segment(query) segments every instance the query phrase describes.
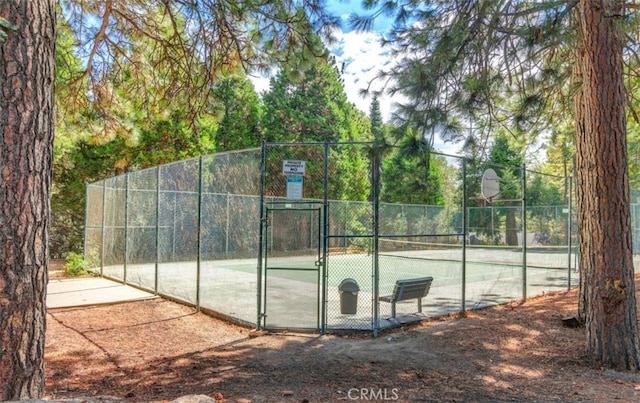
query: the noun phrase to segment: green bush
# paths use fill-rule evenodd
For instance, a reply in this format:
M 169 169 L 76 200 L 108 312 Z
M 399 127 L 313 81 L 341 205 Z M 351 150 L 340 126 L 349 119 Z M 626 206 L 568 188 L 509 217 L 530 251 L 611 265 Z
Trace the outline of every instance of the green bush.
M 70 277 L 75 277 L 87 274 L 89 268 L 89 264 L 82 255 L 74 252 L 69 252 L 66 257 L 65 268 L 65 274 Z

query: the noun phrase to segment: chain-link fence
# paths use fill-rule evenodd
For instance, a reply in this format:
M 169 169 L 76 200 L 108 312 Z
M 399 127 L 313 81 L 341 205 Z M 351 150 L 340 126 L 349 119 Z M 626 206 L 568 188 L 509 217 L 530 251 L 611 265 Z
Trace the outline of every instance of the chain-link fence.
M 374 331 L 409 321 L 505 302 L 577 285 L 575 225 L 569 180 L 513 167 L 469 167 L 462 158 L 368 143 L 290 144 L 264 144 L 262 148 L 205 156 L 111 178 L 87 186 L 85 253 L 87 260 L 103 275 L 255 327 L 326 330 L 356 329 Z M 399 280 L 433 277 L 432 286 L 420 305 L 417 296 L 391 304 L 388 297 L 397 293 L 396 284 Z M 482 176 L 490 168 L 499 173 L 500 196 L 483 197 Z

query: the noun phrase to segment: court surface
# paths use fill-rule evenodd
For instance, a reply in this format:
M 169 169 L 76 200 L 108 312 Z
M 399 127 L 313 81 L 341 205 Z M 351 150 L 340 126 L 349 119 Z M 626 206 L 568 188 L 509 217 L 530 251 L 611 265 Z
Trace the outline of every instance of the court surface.
M 51 279 L 48 281 L 46 303 L 47 308 L 65 308 L 117 303 L 122 302 L 156 298 L 156 296 L 145 291 L 100 277 L 84 277 L 80 278 L 73 278 Z
M 247 259 L 166 263 L 156 264 L 126 265 L 126 283 L 151 291 L 157 287 L 158 293 L 252 324 L 258 321 L 258 280 L 262 286 L 260 295 L 261 315 L 268 328 L 317 329 L 322 325 L 320 319 L 325 311 L 327 329 L 372 329 L 376 306 L 373 284 L 373 255 L 365 253 L 330 253 L 326 260 L 325 277 L 316 267 L 317 256 L 267 257 L 261 278 L 257 276 L 258 266 L 257 259 Z M 578 274 L 567 266 L 576 257 L 563 250 L 528 251 L 526 258 L 529 265 L 524 271 L 522 251 L 511 249 L 497 250 L 468 248 L 466 252 L 466 264 L 464 269 L 461 260 L 461 250 L 397 251 L 380 254 L 378 260 L 379 295 L 390 294 L 397 279 L 432 276 L 434 280 L 429 294 L 423 301 L 423 313 L 418 315 L 416 300 L 397 303 L 397 319 L 391 318 L 391 304 L 380 302 L 377 307 L 380 320 L 379 327 L 385 327 L 399 322 L 438 316 L 460 311 L 463 306 L 463 270 L 464 272 L 464 309 L 473 309 L 522 299 L 526 276 L 526 297 L 562 290 L 578 284 Z M 359 286 L 356 315 L 342 314 L 340 283 L 346 278 L 354 279 Z M 103 268 L 103 275 L 120 280 L 125 280 L 125 266 L 112 266 Z

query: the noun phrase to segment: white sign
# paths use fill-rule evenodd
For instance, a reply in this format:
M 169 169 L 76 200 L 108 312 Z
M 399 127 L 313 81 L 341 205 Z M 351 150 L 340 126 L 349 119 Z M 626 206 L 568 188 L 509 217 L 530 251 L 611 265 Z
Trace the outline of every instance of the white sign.
M 283 174 L 287 176 L 293 175 L 304 176 L 305 173 L 306 161 L 292 160 L 283 160 Z
M 303 193 L 303 177 L 296 175 L 294 176 L 287 176 L 287 186 L 286 195 L 287 199 L 302 199 Z

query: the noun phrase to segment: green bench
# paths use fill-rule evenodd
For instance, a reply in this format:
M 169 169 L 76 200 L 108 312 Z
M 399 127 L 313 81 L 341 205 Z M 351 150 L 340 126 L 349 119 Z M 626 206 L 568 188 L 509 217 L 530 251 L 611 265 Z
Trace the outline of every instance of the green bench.
M 418 312 L 422 313 L 422 298 L 426 297 L 430 289 L 433 277 L 428 277 L 405 279 L 400 279 L 396 281 L 392 295 L 380 296 L 378 301 L 388 302 L 392 304 L 392 318 L 396 318 L 396 303 L 398 302 L 417 299 L 418 308 Z

